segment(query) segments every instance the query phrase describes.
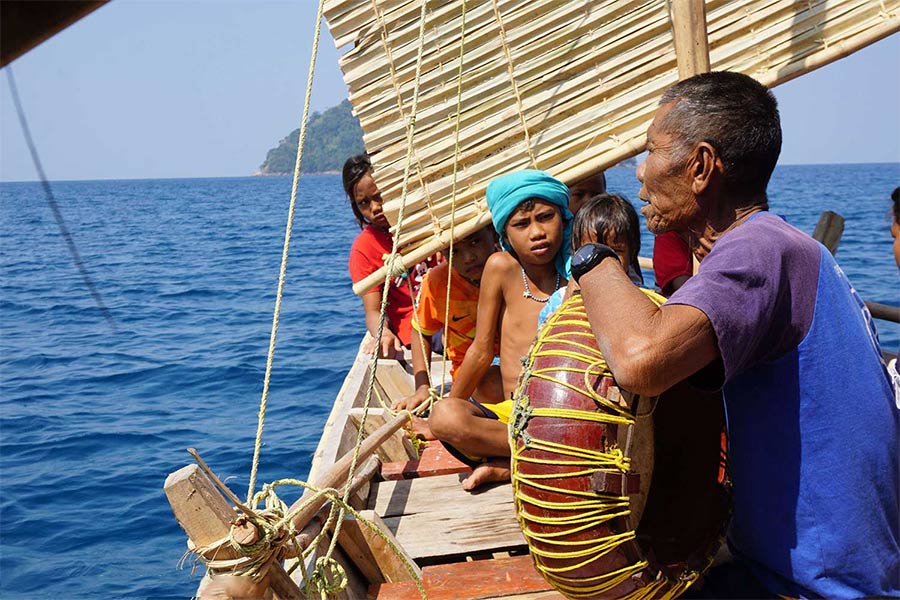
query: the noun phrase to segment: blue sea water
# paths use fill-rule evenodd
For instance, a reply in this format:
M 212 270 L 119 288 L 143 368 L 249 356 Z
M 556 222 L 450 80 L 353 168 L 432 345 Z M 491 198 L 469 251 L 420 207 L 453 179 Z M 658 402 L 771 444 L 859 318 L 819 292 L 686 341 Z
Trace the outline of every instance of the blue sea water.
M 290 189 L 289 177 L 174 180 L 55 182 L 53 189 L 85 264 L 116 324 L 113 332 L 95 305 L 69 255 L 38 183 L 0 183 L 0 596 L 20 598 L 188 598 L 195 591 L 198 577 L 176 567 L 187 546 L 161 489 L 167 474 L 192 461 L 183 449 L 192 445 L 240 497 L 246 494 Z M 357 230 L 337 176 L 307 176 L 302 179 L 272 381 L 258 481 L 306 476 L 314 448 L 363 330 L 361 304 L 350 290 L 345 258 Z M 771 208 L 808 233 L 823 210 L 835 210 L 847 219 L 837 259 L 864 298 L 896 305 L 900 299 L 900 278 L 890 250 L 889 192 L 900 183 L 900 164 L 778 167 L 770 187 Z M 629 169 L 609 171 L 609 187 L 636 201 L 638 185 Z M 877 322 L 884 348 L 900 347 L 900 327 Z M 653 243 L 645 231 L 643 254 L 648 256 Z

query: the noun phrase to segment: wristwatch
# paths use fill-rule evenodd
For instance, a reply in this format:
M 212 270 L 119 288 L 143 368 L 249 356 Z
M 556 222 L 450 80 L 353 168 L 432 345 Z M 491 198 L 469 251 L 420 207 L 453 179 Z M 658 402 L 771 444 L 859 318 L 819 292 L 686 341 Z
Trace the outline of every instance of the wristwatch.
M 571 267 L 572 276 L 575 281 L 580 284 L 580 278 L 599 264 L 605 259 L 611 257 L 618 260 L 618 256 L 614 250 L 608 246 L 591 242 L 580 247 L 574 254 L 572 258 Z

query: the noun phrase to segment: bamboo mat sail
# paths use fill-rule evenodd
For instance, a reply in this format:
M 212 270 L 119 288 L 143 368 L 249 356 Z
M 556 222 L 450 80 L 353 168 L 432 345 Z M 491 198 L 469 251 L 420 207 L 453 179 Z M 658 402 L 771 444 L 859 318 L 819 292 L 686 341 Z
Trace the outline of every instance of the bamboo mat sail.
M 458 239 L 491 222 L 483 196 L 491 178 L 521 168 L 540 168 L 570 184 L 644 150 L 646 130 L 662 92 L 678 79 L 669 6 L 666 0 L 466 0 L 466 9 L 454 236 Z M 421 77 L 415 82 L 421 0 L 327 0 L 324 13 L 337 47 L 353 44 L 340 61 L 351 104 L 362 125 L 365 145 L 372 158 L 375 178 L 386 201 L 384 209 L 390 221 L 396 224 L 407 157 L 407 134 L 415 85 L 419 88 L 407 198 L 399 239 L 406 264 L 413 264 L 449 244 L 462 6 L 462 0 L 428 0 Z M 715 0 L 705 3 L 711 69 L 743 72 L 772 87 L 829 63 L 900 30 L 900 0 L 781 1 L 775 0 Z M 353 287 L 359 294 L 384 280 L 378 272 Z

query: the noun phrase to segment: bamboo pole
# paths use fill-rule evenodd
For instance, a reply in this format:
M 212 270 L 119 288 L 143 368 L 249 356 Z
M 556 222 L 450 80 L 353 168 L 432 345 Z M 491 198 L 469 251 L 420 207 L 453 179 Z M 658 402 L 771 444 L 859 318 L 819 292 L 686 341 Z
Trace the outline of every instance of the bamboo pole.
M 364 440 L 360 446 L 357 455 L 357 460 L 363 460 L 368 457 L 387 439 L 407 423 L 410 417 L 410 413 L 404 411 L 396 415 Z M 318 488 L 328 488 L 337 486 L 346 479 L 353 461 L 354 451 L 350 451 L 342 457 L 313 484 Z M 328 499 L 324 497 L 318 497 L 315 501 L 307 503 L 312 492 L 307 492 L 289 508 L 288 512 L 292 512 L 305 504 L 307 505 L 290 519 L 294 529 L 299 530 L 303 529 Z
M 900 323 L 900 307 L 868 301 L 866 301 L 865 304 L 869 310 L 873 318 L 890 321 L 896 323 Z
M 678 72 L 680 79 L 686 79 L 699 73 L 704 73 L 710 71 L 710 65 L 706 18 L 706 12 L 704 0 L 671 0 L 671 16 Z

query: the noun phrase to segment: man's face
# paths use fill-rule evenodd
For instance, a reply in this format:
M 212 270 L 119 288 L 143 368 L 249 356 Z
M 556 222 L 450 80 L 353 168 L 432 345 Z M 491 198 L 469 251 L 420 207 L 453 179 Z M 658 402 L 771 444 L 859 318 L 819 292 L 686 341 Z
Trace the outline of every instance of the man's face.
M 533 199 L 533 206 L 529 208 L 518 208 L 509 219 L 505 228 L 505 235 L 508 242 L 522 263 L 540 265 L 552 263 L 562 244 L 563 222 L 558 206 L 540 199 Z
M 495 246 L 493 230 L 488 227 L 483 229 L 465 238 L 454 245 L 453 269 L 472 284 L 479 286 L 486 261 L 495 250 Z
M 687 164 L 677 164 L 678 146 L 673 136 L 660 130 L 659 125 L 674 105 L 668 104 L 658 109 L 655 117 L 648 130 L 647 159 L 637 168 L 636 175 L 642 185 L 639 192 L 639 198 L 649 204 L 641 209 L 641 213 L 645 216 L 649 230 L 656 235 L 669 231 L 686 231 L 697 220 L 700 213 L 700 207 L 691 189 L 691 180 Z
M 387 230 L 390 225 L 386 217 L 382 211 L 382 198 L 375 182 L 370 173 L 366 173 L 354 186 L 354 202 L 365 220 L 380 229 Z

